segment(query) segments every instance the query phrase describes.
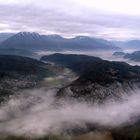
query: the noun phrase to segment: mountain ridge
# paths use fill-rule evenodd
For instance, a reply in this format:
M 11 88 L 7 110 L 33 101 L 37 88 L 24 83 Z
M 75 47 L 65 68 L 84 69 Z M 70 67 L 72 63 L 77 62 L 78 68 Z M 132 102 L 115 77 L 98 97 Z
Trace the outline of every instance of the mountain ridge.
M 122 97 L 122 93 L 126 94 L 129 90 L 130 91 L 136 87 L 134 86 L 136 86 L 140 87 L 140 67 L 138 66 L 132 66 L 124 62 L 119 62 L 103 60 L 102 59 L 90 56 L 82 55 L 75 55 L 53 54 L 53 55 L 42 57 L 42 59 L 41 60 L 53 62 L 53 63 L 64 66 L 69 68 L 75 72 L 79 75 L 79 78 L 73 82 L 69 85 L 63 88 L 58 92 L 57 96 L 59 97 L 66 98 L 71 99 L 69 98 L 76 99 L 82 99 L 93 102 L 96 101 L 102 102 L 106 100 L 108 98 L 113 98 L 118 99 Z
M 121 49 L 110 42 L 102 39 L 98 39 L 90 37 L 84 36 L 79 36 L 72 38 L 64 38 L 58 35 L 41 35 L 37 33 L 25 32 L 20 32 L 16 34 L 4 41 L 0 44 L 0 48 L 15 48 L 17 49 L 22 48 L 32 50 L 51 50 L 60 51 L 67 50 L 80 51 L 99 50 L 119 50 Z

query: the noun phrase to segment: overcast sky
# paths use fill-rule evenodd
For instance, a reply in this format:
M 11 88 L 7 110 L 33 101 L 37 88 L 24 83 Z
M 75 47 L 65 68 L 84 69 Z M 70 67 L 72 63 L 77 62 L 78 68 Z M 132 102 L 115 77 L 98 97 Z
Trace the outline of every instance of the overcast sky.
M 13 32 L 26 31 L 37 32 L 43 34 L 59 34 L 66 37 L 70 37 L 78 35 L 87 35 L 100 38 L 120 40 L 129 39 L 140 39 L 140 0 L 4 0 L 0 0 L 0 32 Z

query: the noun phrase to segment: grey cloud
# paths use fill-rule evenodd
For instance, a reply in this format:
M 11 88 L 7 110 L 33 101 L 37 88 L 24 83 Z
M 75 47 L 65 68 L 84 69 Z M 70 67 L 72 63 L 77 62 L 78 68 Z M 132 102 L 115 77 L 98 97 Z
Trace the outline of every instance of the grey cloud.
M 44 0 L 41 0 L 40 3 L 33 3 L 33 1 L 30 1 L 30 3 L 19 4 L 1 4 L 0 2 L 0 10 L 1 8 L 0 15 L 0 23 L 8 25 L 7 26 L 6 30 L 5 28 L 0 26 L 0 30 L 2 31 L 7 30 L 7 28 L 12 31 L 18 32 L 19 31 L 33 31 L 38 32 L 43 34 L 50 33 L 58 33 L 65 36 L 71 36 L 79 34 L 88 34 L 88 35 L 112 39 L 114 38 L 119 39 L 135 38 L 139 38 L 140 36 L 138 28 L 139 28 L 140 18 L 138 17 L 131 17 L 123 15 L 119 15 L 107 13 L 103 13 L 99 11 L 86 9 L 81 9 L 78 7 L 70 5 L 69 8 L 66 4 L 67 0 L 64 3 L 64 0 L 60 0 L 59 3 L 57 1 L 53 0 L 52 1 L 48 0 L 43 4 Z

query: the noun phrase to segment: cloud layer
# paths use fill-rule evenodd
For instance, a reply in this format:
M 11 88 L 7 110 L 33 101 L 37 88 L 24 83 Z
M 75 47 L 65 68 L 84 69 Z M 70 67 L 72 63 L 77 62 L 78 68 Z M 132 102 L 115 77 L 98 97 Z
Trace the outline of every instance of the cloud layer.
M 111 128 L 123 126 L 127 124 L 133 124 L 139 118 L 140 114 L 139 110 L 140 106 L 139 98 L 140 98 L 139 90 L 131 91 L 128 97 L 124 92 L 124 97 L 121 98 L 124 100 L 114 102 L 109 100 L 102 105 L 94 104 L 96 105 L 91 105 L 85 102 L 66 101 L 60 100 L 59 104 L 54 96 L 56 92 L 55 90 L 51 90 L 47 91 L 42 89 L 35 90 L 25 91 L 20 95 L 11 97 L 11 99 L 4 103 L 0 108 L 0 135 L 5 134 L 3 133 L 14 135 L 19 135 L 35 137 L 39 137 L 54 133 L 57 134 L 61 134 L 61 133 L 74 128 L 79 128 L 86 129 L 88 124 L 92 124 L 94 127 L 96 123 L 101 126 L 106 126 L 107 128 Z
M 132 3 L 132 0 L 128 0 L 127 2 L 117 1 L 116 0 L 113 4 L 110 0 L 106 0 L 105 2 L 99 0 L 98 2 L 94 0 L 58 0 L 60 1 L 54 0 L 39 0 L 41 1 L 33 0 L 24 0 L 19 1 L 15 0 L 9 0 L 5 1 L 0 0 L 0 10 L 1 8 L 0 15 L 0 32 L 8 32 L 29 31 L 38 32 L 42 34 L 59 34 L 64 36 L 69 37 L 77 35 L 88 35 L 96 37 L 100 37 L 108 39 L 127 39 L 140 38 L 140 31 L 139 27 L 140 19 L 140 11 L 138 7 L 138 0 Z M 122 11 L 123 7 L 125 9 Z M 131 9 L 130 7 L 131 4 Z

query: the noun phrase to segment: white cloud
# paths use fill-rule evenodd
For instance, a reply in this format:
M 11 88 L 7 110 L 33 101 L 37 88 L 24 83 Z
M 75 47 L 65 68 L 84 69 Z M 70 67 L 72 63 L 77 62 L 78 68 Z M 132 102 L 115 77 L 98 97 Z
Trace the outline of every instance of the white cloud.
M 139 9 L 140 1 L 138 0 L 74 0 L 76 3 L 82 5 L 83 7 L 87 7 L 92 9 L 96 9 L 100 10 L 113 12 L 118 13 L 132 15 L 140 15 L 140 7 Z
M 73 6 L 79 7 L 78 11 L 79 10 L 85 8 L 89 8 L 94 10 L 94 9 L 98 10 L 107 11 L 118 13 L 126 14 L 131 15 L 140 15 L 140 8 L 139 10 L 140 1 L 138 0 L 97 0 L 63 0 L 39 0 L 41 1 L 35 0 L 5 0 L 7 1 L 0 0 L 0 3 L 5 4 L 26 4 L 33 3 L 37 5 L 41 5 L 43 7 L 51 6 L 53 7 L 62 8 L 62 7 L 67 9 L 72 8 L 73 8 Z
M 82 129 L 86 128 L 87 124 L 96 124 L 99 126 L 105 126 L 105 128 L 114 128 L 123 126 L 135 123 L 139 120 L 140 112 L 139 110 L 140 106 L 139 98 L 140 98 L 139 90 L 132 91 L 129 93 L 118 93 L 123 95 L 121 101 L 107 100 L 104 104 L 98 105 L 100 104 L 90 104 L 86 102 L 71 101 L 63 100 L 58 100 L 61 102 L 56 103 L 55 90 L 51 90 L 47 91 L 43 89 L 34 90 L 26 91 L 22 92 L 20 96 L 14 96 L 0 107 L 0 133 L 2 134 L 4 133 L 14 135 L 21 135 L 33 137 L 42 136 L 52 133 L 57 133 L 62 132 L 64 133 L 67 129 L 70 130 L 78 127 Z M 121 113 L 124 112 L 126 113 Z

